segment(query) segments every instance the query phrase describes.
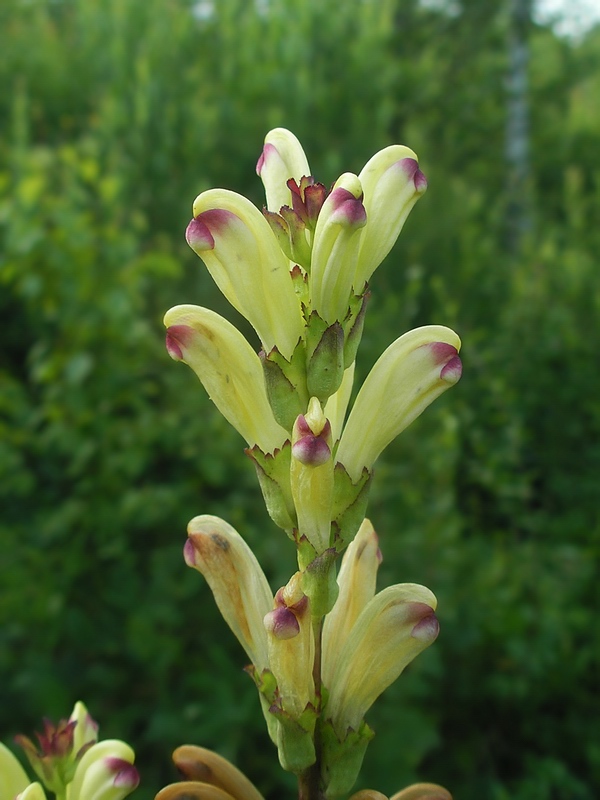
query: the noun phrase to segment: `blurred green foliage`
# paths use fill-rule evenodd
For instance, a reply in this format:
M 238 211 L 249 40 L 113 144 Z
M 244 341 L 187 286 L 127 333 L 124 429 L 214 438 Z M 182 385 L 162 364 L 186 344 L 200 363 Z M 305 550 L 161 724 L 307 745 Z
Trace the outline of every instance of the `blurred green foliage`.
M 600 30 L 571 43 L 538 26 L 531 31 L 530 95 L 533 228 L 516 253 L 508 246 L 503 222 L 507 202 L 504 152 L 507 3 L 464 2 L 450 13 L 409 0 L 270 0 L 256 4 L 247 0 L 4 0 L 1 7 L 0 116 L 6 133 L 0 141 L 0 307 L 3 323 L 0 377 L 0 700 L 2 736 L 33 730 L 41 716 L 66 716 L 77 698 L 85 700 L 105 736 L 121 736 L 135 746 L 143 780 L 138 796 L 145 799 L 174 777 L 168 752 L 181 742 L 198 742 L 234 759 L 271 799 L 293 789 L 267 740 L 253 685 L 241 671 L 244 655 L 218 615 L 208 589 L 180 558 L 187 520 L 199 513 L 222 514 L 250 540 L 276 589 L 293 570 L 293 550 L 268 520 L 241 440 L 211 406 L 191 371 L 170 362 L 163 348 L 162 313 L 177 302 L 197 302 L 223 312 L 253 336 L 223 301 L 182 237 L 195 195 L 216 184 L 262 199 L 254 165 L 268 128 L 285 124 L 304 142 L 314 173 L 325 182 L 362 165 L 378 148 L 399 140 L 415 148 L 431 184 L 386 263 L 377 272 L 358 370 L 362 377 L 389 341 L 412 326 L 434 322 L 454 326 L 463 337 L 464 380 L 389 448 L 378 467 L 370 510 L 385 555 L 380 583 L 423 582 L 438 594 L 442 635 L 375 707 L 369 719 L 378 734 L 368 753 L 360 784 L 390 793 L 415 778 L 444 782 L 461 800 L 592 800 L 600 783 L 598 598 L 600 434 L 599 374 L 600 114 Z

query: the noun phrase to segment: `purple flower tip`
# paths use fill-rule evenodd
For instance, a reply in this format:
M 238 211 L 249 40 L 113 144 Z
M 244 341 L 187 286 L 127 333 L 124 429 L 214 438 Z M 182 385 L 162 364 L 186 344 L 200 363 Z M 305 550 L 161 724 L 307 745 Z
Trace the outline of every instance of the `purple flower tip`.
M 269 157 L 269 154 L 276 153 L 277 151 L 274 145 L 268 143 L 264 145 L 264 146 L 256 165 L 256 173 L 260 176 L 263 169 L 266 161 Z
M 411 632 L 411 637 L 423 642 L 431 643 L 436 639 L 439 633 L 439 622 L 433 611 L 429 608 L 429 613 L 420 620 L 413 628 Z
M 282 640 L 293 638 L 298 635 L 300 631 L 300 627 L 295 615 L 291 610 L 285 607 L 278 607 L 264 616 L 264 628 L 276 638 Z
M 315 467 L 325 464 L 331 456 L 331 450 L 325 439 L 319 436 L 315 436 L 311 433 L 303 437 L 293 444 L 292 449 L 292 456 L 305 465 Z
M 115 773 L 113 781 L 113 786 L 119 788 L 128 788 L 133 791 L 138 785 L 140 780 L 138 771 L 132 764 L 125 760 L 115 757 L 107 757 L 104 762 L 108 770 Z
M 167 328 L 166 339 L 166 348 L 168 353 L 173 360 L 178 361 L 184 360 L 184 355 L 183 351 L 194 331 L 190 326 L 182 325 L 174 325 Z
M 196 553 L 193 541 L 188 538 L 184 546 L 183 551 L 184 558 L 186 565 L 194 568 L 196 565 Z
M 452 384 L 452 385 L 458 382 L 462 374 L 462 362 L 457 354 L 450 359 L 442 369 L 440 373 L 440 378 L 446 382 Z
M 191 220 L 187 227 L 185 235 L 188 244 L 195 252 L 215 249 L 215 243 L 213 235 L 205 222 L 199 217 Z
M 423 193 L 427 188 L 428 184 L 427 179 L 423 172 L 419 168 L 414 177 L 414 182 L 415 188 L 418 192 Z
M 435 364 L 442 365 L 446 364 L 450 360 L 457 355 L 457 350 L 454 346 L 444 342 L 435 342 L 429 345 Z
M 366 222 L 366 211 L 363 204 L 362 198 L 355 198 L 351 192 L 341 187 L 334 189 L 329 198 L 333 209 L 331 216 L 331 221 L 350 227 L 362 227 Z

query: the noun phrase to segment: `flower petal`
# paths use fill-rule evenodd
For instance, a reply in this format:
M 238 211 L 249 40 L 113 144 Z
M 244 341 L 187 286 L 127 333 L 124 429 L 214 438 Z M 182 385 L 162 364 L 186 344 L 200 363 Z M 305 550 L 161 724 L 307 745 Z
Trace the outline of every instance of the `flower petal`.
M 164 323 L 167 327 L 167 349 L 172 358 L 185 361 L 195 372 L 218 409 L 243 437 L 250 446 L 257 444 L 262 451 L 272 453 L 287 440 L 287 432 L 276 422 L 267 398 L 263 369 L 258 356 L 237 328 L 215 312 L 198 306 L 182 305 L 170 309 L 165 316 Z
M 459 380 L 462 368 L 458 354 L 460 339 L 453 331 L 442 326 L 425 326 L 406 333 L 389 346 L 371 370 L 359 392 L 343 432 L 336 458 L 345 467 L 353 482 L 357 481 L 365 466 L 369 470 L 383 449 L 422 412 L 434 399 Z
M 265 576 L 251 549 L 233 527 L 217 516 L 201 515 L 191 520 L 188 526 L 188 539 L 184 551 L 186 563 L 201 572 L 211 589 L 220 612 L 259 673 L 268 667 L 267 636 L 263 623 L 264 616 L 273 608 L 273 596 Z
M 292 178 L 299 184 L 302 177 L 310 177 L 310 170 L 306 156 L 300 143 L 295 135 L 285 128 L 276 128 L 267 133 L 262 153 L 258 161 L 256 170 L 264 184 L 267 201 L 267 207 L 270 211 L 278 212 L 282 206 L 292 206 L 292 194 L 287 185 L 287 181 Z
M 289 272 L 289 261 L 283 253 L 267 220 L 251 202 L 239 194 L 223 189 L 213 189 L 198 195 L 193 206 L 194 219 L 190 223 L 186 232 L 187 243 L 201 257 L 213 278 L 227 299 L 255 328 L 267 353 L 276 345 L 285 358 L 289 359 L 302 333 L 303 327 L 300 307 Z
M 18 760 L 10 750 L 0 742 L 0 776 L 2 780 L 0 796 L 0 800 L 12 800 L 18 794 L 24 791 L 30 783 L 29 778 Z
M 327 710 L 337 734 L 342 739 L 350 728 L 357 730 L 365 714 L 375 700 L 400 674 L 410 661 L 436 639 L 439 628 L 434 612 L 437 604 L 435 596 L 427 588 L 414 584 L 399 584 L 385 589 L 369 601 L 357 620 L 339 653 L 336 668 L 331 676 L 328 688 L 330 693 Z
M 393 145 L 376 153 L 367 163 L 359 175 L 364 192 L 364 201 L 368 222 L 362 234 L 354 282 L 355 292 L 360 293 L 372 274 L 392 248 L 413 206 L 426 189 L 427 183 L 423 173 L 419 170 L 416 154 L 406 146 Z
M 351 173 L 345 173 L 337 180 L 331 193 L 325 201 L 318 218 L 314 236 L 310 281 L 310 289 L 312 309 L 316 311 L 323 320 L 330 324 L 343 321 L 347 314 L 351 295 L 359 249 L 361 230 L 366 223 L 367 218 L 362 200 L 363 191 L 359 178 Z
M 193 745 L 182 745 L 175 750 L 172 757 L 175 765 L 184 778 L 191 781 L 201 781 L 219 788 L 226 792 L 236 800 L 263 800 L 262 795 L 244 774 L 230 762 L 215 752 Z
M 337 580 L 340 589 L 338 598 L 332 610 L 325 618 L 323 633 L 322 677 L 325 687 L 333 683 L 339 655 L 358 617 L 375 594 L 377 572 L 381 559 L 377 536 L 369 520 L 365 519 L 356 536 L 345 552 Z
M 139 783 L 139 775 L 133 764 L 135 757 L 133 750 L 125 743 L 119 740 L 104 740 L 93 745 L 83 756 L 79 762 L 72 782 L 69 786 L 67 792 L 68 800 L 121 800 L 134 790 Z

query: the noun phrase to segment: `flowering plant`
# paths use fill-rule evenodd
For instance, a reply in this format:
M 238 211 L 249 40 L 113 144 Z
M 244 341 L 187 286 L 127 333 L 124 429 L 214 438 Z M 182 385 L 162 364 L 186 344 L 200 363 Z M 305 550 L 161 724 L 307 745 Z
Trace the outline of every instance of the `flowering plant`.
M 173 308 L 165 315 L 168 354 L 192 367 L 216 406 L 247 442 L 246 454 L 253 460 L 269 515 L 296 546 L 298 569 L 274 594 L 250 546 L 226 521 L 206 514 L 190 521 L 184 560 L 204 575 L 224 618 L 246 652 L 270 736 L 276 746 L 282 768 L 297 774 L 300 799 L 336 798 L 351 791 L 373 732 L 364 717 L 375 700 L 438 635 L 435 595 L 422 585 L 400 584 L 374 591 L 381 556 L 374 528 L 365 516 L 374 464 L 384 448 L 461 375 L 458 335 L 446 327 L 431 325 L 408 331 L 391 344 L 372 368 L 346 417 L 353 386 L 355 360 L 362 333 L 371 277 L 394 244 L 410 211 L 428 186 L 413 151 L 396 144 L 375 154 L 359 174 L 343 173 L 330 190 L 313 178 L 303 149 L 293 133 L 281 128 L 269 132 L 256 168 L 266 190 L 267 207 L 261 212 L 242 195 L 218 188 L 197 196 L 186 237 L 229 302 L 252 324 L 262 344 L 259 354 L 233 325 L 210 309 L 187 304 Z M 164 788 L 158 797 L 167 800 L 185 797 L 257 800 L 261 795 L 234 767 L 209 751 L 185 745 L 173 755 L 186 781 Z M 399 792 L 394 798 L 448 798 L 448 792 L 431 784 L 419 784 Z M 371 791 L 354 794 L 354 800 L 383 797 Z
M 460 338 L 449 328 L 433 324 L 404 333 L 389 346 L 370 371 L 347 414 L 353 387 L 355 359 L 362 334 L 371 278 L 395 242 L 410 211 L 427 186 L 414 152 L 397 144 L 376 153 L 359 174 L 343 173 L 330 190 L 312 177 L 304 151 L 294 135 L 282 128 L 269 132 L 256 168 L 266 190 L 267 206 L 262 213 L 243 196 L 223 189 L 208 190 L 196 198 L 186 237 L 229 302 L 252 324 L 262 344 L 258 354 L 235 326 L 209 308 L 180 304 L 165 314 L 168 354 L 192 367 L 216 406 L 246 441 L 270 517 L 296 547 L 298 570 L 274 593 L 249 545 L 225 520 L 205 514 L 190 521 L 184 561 L 205 576 L 222 615 L 248 655 L 247 671 L 256 686 L 267 728 L 284 769 L 297 774 L 300 800 L 331 800 L 351 792 L 373 733 L 364 717 L 376 699 L 439 634 L 435 595 L 424 586 L 403 582 L 376 592 L 376 575 L 382 558 L 373 524 L 365 517 L 375 462 L 386 446 L 461 375 Z M 46 720 L 37 746 L 25 736 L 16 737 L 40 781 L 32 782 L 11 752 L 0 744 L 0 800 L 45 800 L 44 787 L 60 800 L 123 800 L 139 783 L 132 749 L 121 740 L 97 741 L 97 726 L 81 702 L 76 704 L 71 716 L 55 725 Z M 161 789 L 156 800 L 261 800 L 261 794 L 239 770 L 215 753 L 190 744 L 177 748 L 173 758 L 184 780 Z M 400 791 L 391 800 L 451 800 L 444 788 L 423 782 Z M 386 800 L 378 791 L 366 790 L 353 794 L 353 800 Z

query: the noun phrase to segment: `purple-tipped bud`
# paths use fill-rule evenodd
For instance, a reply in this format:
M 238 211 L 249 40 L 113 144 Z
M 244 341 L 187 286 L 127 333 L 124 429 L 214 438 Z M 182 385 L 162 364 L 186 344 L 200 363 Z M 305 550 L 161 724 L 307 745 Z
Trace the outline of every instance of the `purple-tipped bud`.
M 451 385 L 453 385 L 460 380 L 462 373 L 462 363 L 460 357 L 456 355 L 447 362 L 447 363 L 442 369 L 440 373 L 440 378 Z
M 299 415 L 294 426 L 292 442 L 292 456 L 306 466 L 317 467 L 326 463 L 331 456 L 331 424 L 324 416 L 319 406 L 320 414 L 314 414 L 315 405 L 311 406 L 312 414 L 309 410 L 310 422 L 305 415 Z
M 188 245 L 196 252 L 200 252 L 214 249 L 215 243 L 214 239 L 207 225 L 199 217 L 191 220 L 187 227 L 185 235 Z
M 462 374 L 462 363 L 459 357 L 456 347 L 448 343 L 442 342 L 436 342 L 429 345 L 431 351 L 435 359 L 435 363 L 441 366 L 440 378 L 451 385 L 457 383 Z
M 190 338 L 194 335 L 194 331 L 191 327 L 184 325 L 174 325 L 167 328 L 166 339 L 166 348 L 169 355 L 173 360 L 178 361 L 184 360 L 184 356 L 183 352 Z
M 189 537 L 184 546 L 183 551 L 184 559 L 187 566 L 194 568 L 197 566 L 196 561 L 196 550 L 193 542 Z
M 409 178 L 413 180 L 414 185 L 417 192 L 422 194 L 427 188 L 427 180 L 423 172 L 420 170 L 419 165 L 416 159 L 406 158 L 399 161 L 398 163 Z
M 329 198 L 332 205 L 332 211 L 330 216 L 330 220 L 345 227 L 360 228 L 366 224 L 366 212 L 363 204 L 362 197 L 357 198 L 349 191 L 341 187 L 334 189 Z
M 132 792 L 139 784 L 140 778 L 137 770 L 132 764 L 125 760 L 117 757 L 108 757 L 104 759 L 104 763 L 109 771 L 114 773 L 113 786 L 117 788 L 126 789 Z
M 264 618 L 264 625 L 266 630 L 276 638 L 280 640 L 285 640 L 295 638 L 300 632 L 300 625 L 294 613 L 288 608 L 284 606 L 280 606 L 267 613 Z
M 411 633 L 411 637 L 419 641 L 429 644 L 433 642 L 437 637 L 439 633 L 439 622 L 432 608 L 424 603 L 413 603 L 411 607 L 411 611 L 416 623 L 412 629 Z
M 298 440 L 292 447 L 292 456 L 305 465 L 315 467 L 325 464 L 331 456 L 331 451 L 329 446 L 325 440 L 319 436 L 314 436 L 310 434 Z
M 256 174 L 260 177 L 268 159 L 278 155 L 278 152 L 275 146 L 267 142 L 263 147 L 263 149 L 256 165 Z

